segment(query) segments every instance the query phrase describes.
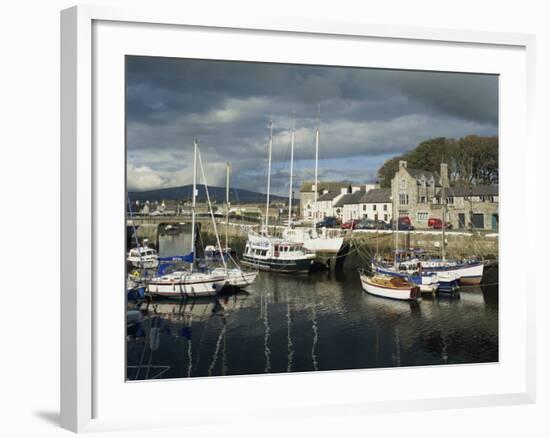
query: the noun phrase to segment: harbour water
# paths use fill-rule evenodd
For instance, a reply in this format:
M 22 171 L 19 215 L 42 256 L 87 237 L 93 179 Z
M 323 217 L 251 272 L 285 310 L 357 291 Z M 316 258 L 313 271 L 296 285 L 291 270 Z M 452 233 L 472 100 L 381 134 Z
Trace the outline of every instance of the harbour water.
M 141 323 L 129 329 L 127 340 L 127 378 L 131 380 L 314 371 L 408 366 L 498 362 L 498 286 L 494 282 L 497 276 L 494 272 L 492 284 L 461 289 L 455 296 L 426 296 L 418 303 L 401 302 L 371 296 L 362 291 L 356 268 L 349 266 L 341 272 L 322 272 L 306 275 L 284 275 L 261 272 L 255 283 L 244 292 L 236 295 L 180 301 L 156 300 L 142 307 Z M 188 247 L 185 235 L 160 236 L 160 255 L 183 254 Z

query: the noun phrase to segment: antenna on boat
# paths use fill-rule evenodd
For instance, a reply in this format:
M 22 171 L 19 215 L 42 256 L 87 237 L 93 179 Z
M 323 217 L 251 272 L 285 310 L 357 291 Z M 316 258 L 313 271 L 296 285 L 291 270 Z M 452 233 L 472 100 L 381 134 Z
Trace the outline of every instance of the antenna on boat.
M 267 186 L 266 207 L 265 230 L 266 235 L 268 231 L 269 215 L 269 206 L 270 196 L 271 174 L 271 167 L 272 153 L 273 131 L 273 122 L 271 119 L 269 122 L 270 136 L 269 135 L 268 157 L 268 171 Z

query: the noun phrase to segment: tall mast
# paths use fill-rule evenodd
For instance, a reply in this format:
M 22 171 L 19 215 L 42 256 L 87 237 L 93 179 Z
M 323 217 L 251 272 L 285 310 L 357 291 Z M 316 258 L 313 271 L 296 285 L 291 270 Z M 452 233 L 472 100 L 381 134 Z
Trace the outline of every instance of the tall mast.
M 270 132 L 268 151 L 268 168 L 267 189 L 266 204 L 265 227 L 266 234 L 268 230 L 269 208 L 271 176 L 271 170 L 272 148 L 272 144 L 273 134 L 272 136 L 273 128 L 273 122 L 270 120 L 269 124 Z
M 442 253 L 442 259 L 445 260 L 446 256 L 445 240 L 446 218 L 446 205 L 447 205 L 445 193 L 445 187 L 443 183 L 442 185 L 441 198 L 441 202 L 443 203 L 442 212 L 442 250 L 441 255 Z
M 190 267 L 191 273 L 193 270 L 196 255 L 195 252 L 195 218 L 196 196 L 196 181 L 197 159 L 197 142 L 195 138 L 193 141 L 194 146 L 193 165 L 193 174 L 192 197 L 192 219 L 191 242 L 191 251 L 193 259 Z
M 398 250 L 398 227 L 399 223 L 398 210 L 399 195 L 398 190 L 398 183 L 399 182 L 395 181 L 395 187 L 396 199 L 393 200 L 394 208 L 394 213 L 393 211 L 394 216 L 395 240 L 394 266 L 394 270 L 395 268 L 397 271 L 398 264 L 397 260 Z
M 229 196 L 230 198 L 229 192 L 230 170 L 230 164 L 231 163 L 227 162 L 226 171 L 226 215 L 225 236 L 225 247 L 229 249 L 228 236 L 228 227 L 229 215 L 230 203 Z
M 227 270 L 227 266 L 226 264 L 224 255 L 220 240 L 212 207 L 212 204 L 209 196 L 209 192 L 205 174 L 202 160 L 200 150 L 198 150 L 198 161 L 203 179 L 203 183 L 207 201 L 213 228 L 216 239 L 217 246 L 221 256 L 221 260 L 224 268 Z
M 294 148 L 295 134 L 294 127 L 291 133 L 291 140 L 290 163 L 290 173 L 289 196 L 289 204 L 288 223 L 288 227 L 292 226 L 291 225 L 292 215 L 292 201 L 293 179 L 293 164 Z
M 316 229 L 317 204 L 318 192 L 318 158 L 319 148 L 320 126 L 320 103 L 318 106 L 317 125 L 315 139 L 315 173 L 314 180 L 314 206 L 313 210 L 314 212 L 313 229 Z

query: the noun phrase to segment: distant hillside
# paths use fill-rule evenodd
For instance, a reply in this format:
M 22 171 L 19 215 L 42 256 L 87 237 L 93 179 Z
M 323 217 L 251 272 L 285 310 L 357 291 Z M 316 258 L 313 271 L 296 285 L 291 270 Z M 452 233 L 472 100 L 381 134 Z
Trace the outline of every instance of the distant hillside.
M 185 185 L 185 186 L 161 189 L 128 193 L 131 201 L 151 201 L 174 200 L 180 201 L 191 200 L 192 192 L 192 185 Z M 235 204 L 260 203 L 266 202 L 266 194 L 242 189 L 230 189 L 230 203 Z M 225 202 L 226 189 L 224 187 L 208 186 L 211 202 L 221 203 Z M 197 185 L 198 194 L 197 197 L 197 202 L 206 202 L 206 193 L 203 185 Z M 288 198 L 274 195 L 270 195 L 270 201 L 279 201 L 286 202 Z

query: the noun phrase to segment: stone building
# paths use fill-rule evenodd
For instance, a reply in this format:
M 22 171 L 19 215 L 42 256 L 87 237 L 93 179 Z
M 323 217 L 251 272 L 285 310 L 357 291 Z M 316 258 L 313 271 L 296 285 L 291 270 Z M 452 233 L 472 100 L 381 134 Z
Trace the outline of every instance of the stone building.
M 498 185 L 484 185 L 486 186 L 460 187 L 451 187 L 445 191 L 445 195 L 447 202 L 447 221 L 451 223 L 455 229 L 475 229 L 498 230 L 499 216 L 498 208 L 499 202 Z M 441 193 L 438 193 L 434 207 L 443 208 L 440 199 Z
M 440 167 L 440 173 L 408 168 L 406 161 L 400 161 L 398 170 L 391 182 L 391 190 L 394 216 L 410 218 L 412 224 L 417 228 L 428 228 L 428 219 L 433 218 L 442 218 L 443 209 L 446 203 L 447 209 L 446 222 L 450 222 L 454 229 L 498 229 L 498 186 L 476 186 L 469 188 L 450 187 L 449 183 L 447 163 L 442 163 Z

